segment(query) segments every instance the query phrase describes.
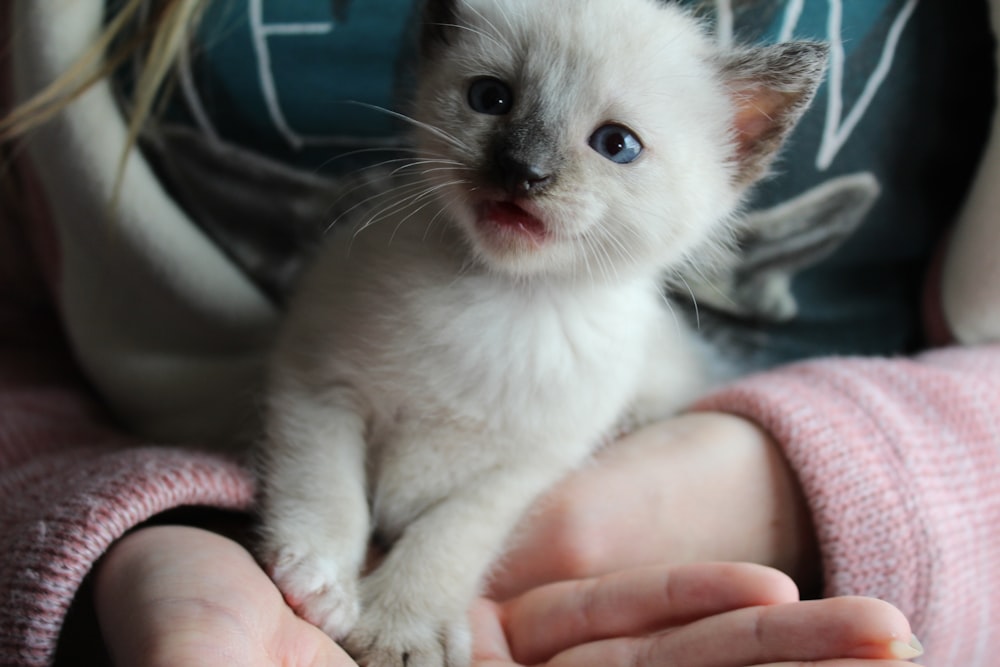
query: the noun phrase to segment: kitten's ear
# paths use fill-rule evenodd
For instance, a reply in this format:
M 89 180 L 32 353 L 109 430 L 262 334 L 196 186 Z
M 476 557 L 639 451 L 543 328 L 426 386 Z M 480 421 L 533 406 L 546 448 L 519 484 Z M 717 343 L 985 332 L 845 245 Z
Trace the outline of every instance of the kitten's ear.
M 736 112 L 734 122 L 738 153 L 738 183 L 745 186 L 754 182 L 765 173 L 777 150 L 808 107 L 822 81 L 826 68 L 828 48 L 825 44 L 812 42 L 790 42 L 726 54 L 723 60 L 723 75 L 734 99 Z
M 457 0 L 426 0 L 423 9 L 423 27 L 421 37 L 421 50 L 425 57 L 432 55 L 442 46 L 449 43 L 448 36 L 457 22 Z

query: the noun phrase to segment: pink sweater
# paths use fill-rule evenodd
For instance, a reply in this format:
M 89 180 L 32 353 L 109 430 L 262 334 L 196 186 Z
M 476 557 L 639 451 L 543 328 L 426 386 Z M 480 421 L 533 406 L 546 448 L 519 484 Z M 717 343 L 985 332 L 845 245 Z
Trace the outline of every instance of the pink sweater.
M 766 426 L 779 439 L 800 479 L 818 527 L 827 594 L 863 594 L 888 599 L 906 612 L 927 648 L 925 664 L 947 667 L 996 667 L 992 644 L 1000 637 L 1000 347 L 980 346 L 937 350 L 914 359 L 830 359 L 799 364 L 742 380 L 703 400 L 698 407 L 741 414 Z M 0 665 L 49 665 L 71 601 L 99 556 L 126 531 L 166 510 L 190 506 L 248 511 L 254 494 L 249 471 L 222 456 L 166 446 L 116 427 L 88 382 L 103 381 L 90 369 L 85 380 L 79 366 L 93 368 L 85 334 L 76 287 L 94 274 L 80 273 L 71 232 L 56 225 L 64 202 L 51 200 L 44 206 L 35 181 L 18 172 L 15 184 L 36 206 L 16 210 L 0 196 Z M 47 3 L 31 0 L 21 5 L 35 11 Z M 115 248 L 131 240 L 125 226 Z M 57 176 L 41 180 L 50 192 Z M 165 311 L 170 304 L 160 299 L 155 305 Z M 170 283 L 176 293 L 185 286 Z
M 914 360 L 827 360 L 802 364 L 744 380 L 703 401 L 702 407 L 742 414 L 765 425 L 779 438 L 800 478 L 816 520 L 828 594 L 865 594 L 887 599 L 906 611 L 927 648 L 926 665 L 986 667 L 996 664 L 992 645 L 1000 627 L 1000 347 L 941 350 Z M 11 276 L 11 257 L 27 250 L 14 246 L 8 219 L 4 221 L 0 327 L 0 665 L 48 665 L 67 610 L 84 577 L 108 546 L 130 528 L 165 510 L 185 506 L 248 509 L 254 488 L 249 473 L 225 458 L 143 442 L 114 429 L 74 369 L 51 314 L 38 300 L 40 293 L 23 272 Z
M 905 610 L 927 647 L 926 665 L 985 667 L 996 664 L 992 644 L 1000 628 L 1000 346 L 934 351 L 914 360 L 844 359 L 809 362 L 748 378 L 704 400 L 700 407 L 742 414 L 766 426 L 778 437 L 799 476 L 816 520 L 828 594 L 863 594 L 885 598 Z M 0 665 L 46 665 L 51 659 L 65 614 L 84 577 L 108 546 L 130 528 L 165 510 L 187 505 L 246 510 L 252 502 L 253 484 L 248 472 L 225 458 L 144 442 L 115 429 L 74 368 L 35 266 L 23 260 L 34 255 L 8 217 L 0 221 L 0 558 Z

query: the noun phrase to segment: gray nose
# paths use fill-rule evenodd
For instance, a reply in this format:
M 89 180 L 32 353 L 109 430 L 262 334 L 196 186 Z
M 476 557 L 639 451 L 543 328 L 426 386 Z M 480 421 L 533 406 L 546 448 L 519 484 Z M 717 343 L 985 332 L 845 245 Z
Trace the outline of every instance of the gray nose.
M 508 193 L 516 197 L 534 196 L 545 190 L 554 180 L 553 174 L 542 165 L 527 163 L 509 154 L 502 154 L 497 157 L 497 165 L 501 183 Z

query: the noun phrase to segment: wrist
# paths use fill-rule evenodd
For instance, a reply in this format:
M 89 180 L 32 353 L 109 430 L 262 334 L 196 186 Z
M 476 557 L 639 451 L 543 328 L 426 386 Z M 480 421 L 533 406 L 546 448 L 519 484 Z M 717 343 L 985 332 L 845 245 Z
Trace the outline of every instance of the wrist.
M 727 413 L 689 413 L 642 428 L 600 452 L 591 464 L 573 474 L 550 492 L 529 516 L 491 589 L 501 598 L 547 581 L 594 576 L 624 568 L 654 564 L 714 561 L 744 561 L 773 566 L 790 574 L 807 594 L 816 590 L 820 568 L 810 514 L 796 477 L 774 439 L 758 425 Z
M 745 418 L 722 412 L 698 412 L 683 415 L 672 421 L 682 425 L 681 437 L 667 433 L 673 440 L 664 446 L 678 445 L 673 464 L 677 469 L 671 479 L 692 481 L 679 483 L 671 501 L 691 512 L 693 518 L 679 527 L 691 531 L 687 561 L 725 560 L 753 562 L 773 567 L 790 575 L 807 595 L 818 591 L 821 568 L 818 548 L 810 510 L 798 479 L 775 438 L 761 426 Z
M 732 428 L 743 432 L 742 437 L 762 458 L 760 467 L 762 488 L 771 499 L 763 501 L 770 504 L 770 542 L 762 554 L 761 561 L 783 571 L 794 579 L 806 597 L 820 594 L 822 571 L 820 553 L 810 510 L 799 480 L 776 439 L 760 425 L 743 418 L 723 413 L 706 413 L 716 418 L 729 420 Z

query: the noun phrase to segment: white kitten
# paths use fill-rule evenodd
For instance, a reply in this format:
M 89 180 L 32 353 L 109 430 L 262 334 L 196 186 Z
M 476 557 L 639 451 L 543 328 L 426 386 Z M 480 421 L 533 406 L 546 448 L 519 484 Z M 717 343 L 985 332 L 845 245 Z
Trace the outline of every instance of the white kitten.
M 275 357 L 268 401 L 262 487 L 263 555 L 278 585 L 301 614 L 345 644 L 363 666 L 461 667 L 470 660 L 466 609 L 516 521 L 539 494 L 588 456 L 625 416 L 640 422 L 672 413 L 704 388 L 708 379 L 696 338 L 669 314 L 660 292 L 661 283 L 690 262 L 704 261 L 725 246 L 743 190 L 764 172 L 770 156 L 808 103 L 822 74 L 825 48 L 805 43 L 720 54 L 702 26 L 675 5 L 650 0 L 429 0 L 425 15 L 422 72 L 414 106 L 419 157 L 402 169 L 382 200 L 357 208 L 352 232 L 337 231 L 300 287 Z M 372 533 L 391 549 L 377 570 L 359 579 Z

